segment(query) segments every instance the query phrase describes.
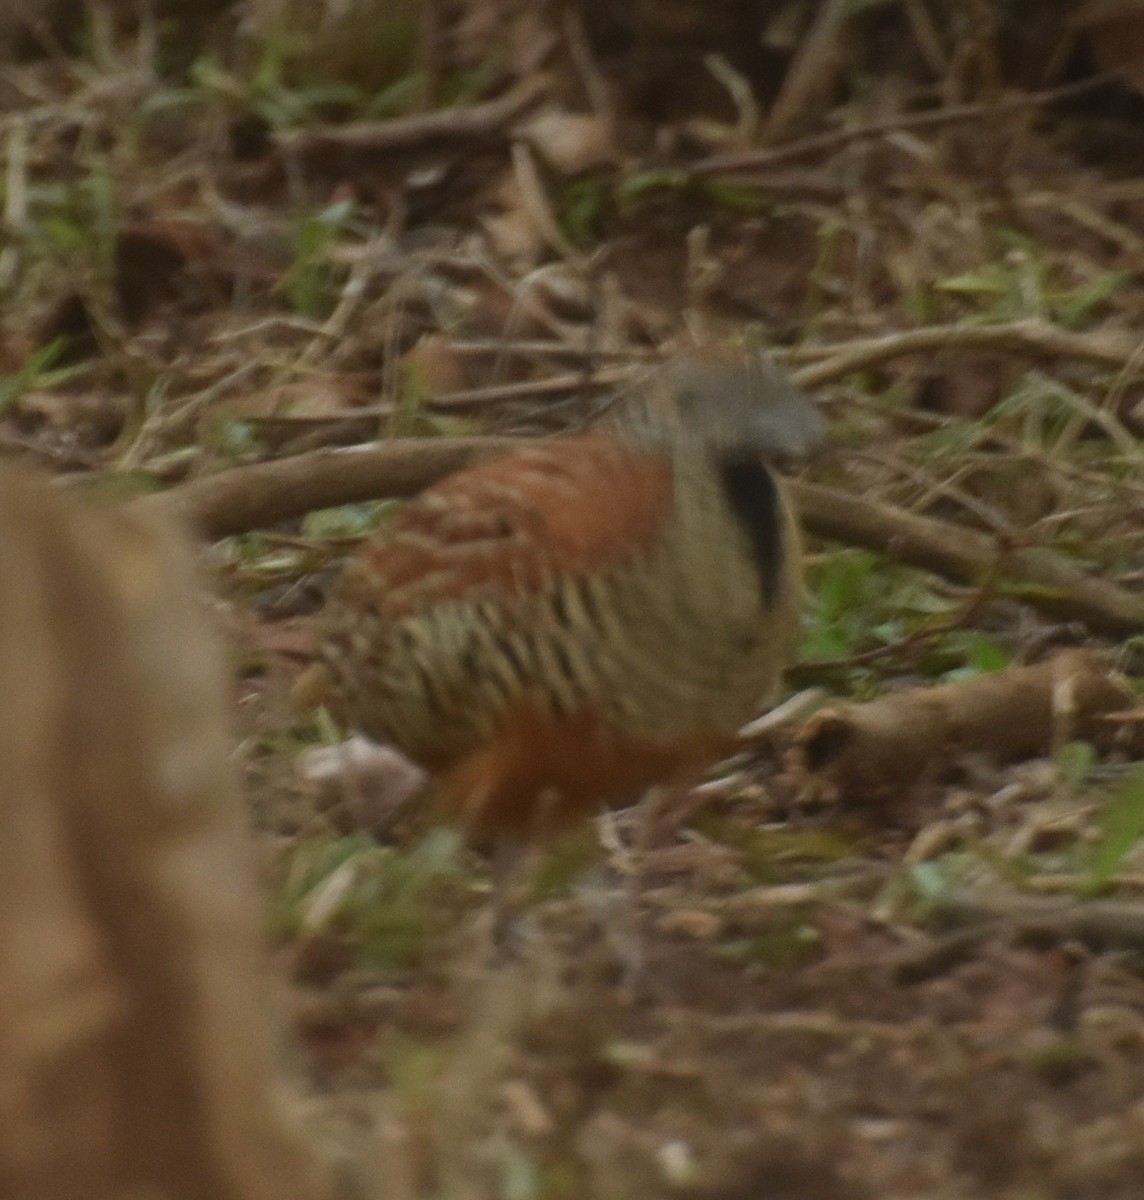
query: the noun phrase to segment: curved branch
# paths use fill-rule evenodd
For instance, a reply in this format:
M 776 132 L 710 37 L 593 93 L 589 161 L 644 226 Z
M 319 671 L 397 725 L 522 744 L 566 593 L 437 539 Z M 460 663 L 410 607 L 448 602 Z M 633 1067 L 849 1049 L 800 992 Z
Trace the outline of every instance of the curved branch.
M 1008 548 L 994 536 L 917 514 L 828 486 L 795 480 L 789 484 L 805 528 L 815 535 L 878 551 L 903 564 L 925 569 L 960 582 L 976 582 L 994 570 L 1032 606 L 1061 618 L 1081 621 L 1098 632 L 1118 636 L 1139 631 L 1144 623 L 1144 597 L 1089 575 L 1069 559 L 1044 548 Z M 172 506 L 207 539 L 215 539 L 274 524 L 315 509 L 366 500 L 409 496 L 480 458 L 501 453 L 526 443 L 506 436 L 444 440 L 402 439 L 345 448 L 326 449 L 238 468 L 183 484 L 157 495 L 136 500 L 135 504 Z

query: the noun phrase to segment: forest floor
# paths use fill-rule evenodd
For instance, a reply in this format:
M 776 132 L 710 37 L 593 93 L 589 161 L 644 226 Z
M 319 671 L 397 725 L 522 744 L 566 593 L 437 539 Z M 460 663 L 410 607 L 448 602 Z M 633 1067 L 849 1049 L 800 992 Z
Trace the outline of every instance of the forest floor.
M 575 18 L 546 25 L 539 6 L 472 1 L 454 15 L 440 60 L 395 20 L 363 48 L 335 26 L 295 36 L 254 24 L 222 46 L 201 30 L 173 49 L 161 30 L 94 22 L 81 47 L 9 67 L 0 90 L 5 242 L 0 247 L 0 450 L 104 491 L 182 491 L 226 472 L 394 437 L 396 450 L 479 433 L 541 435 L 576 425 L 608 387 L 674 347 L 743 342 L 774 349 L 820 403 L 835 445 L 802 479 L 984 537 L 997 556 L 974 577 L 899 546 L 897 527 L 863 532 L 827 512 L 808 535 L 809 612 L 791 687 L 858 702 L 928 684 L 974 681 L 1079 645 L 1139 686 L 1144 664 L 1140 623 L 1014 567 L 1011 551 L 1045 549 L 1144 609 L 1144 135 L 1144 97 L 1075 61 L 1043 87 L 994 83 L 937 27 L 919 59 L 906 24 L 863 30 L 901 52 L 882 70 L 780 57 L 762 110 L 787 116 L 770 134 L 732 53 L 706 67 L 673 44 L 645 59 Z M 269 522 L 214 503 L 203 560 L 234 664 L 242 771 L 261 847 L 276 973 L 295 1035 L 294 1066 L 320 1103 L 377 1122 L 386 1140 L 378 1196 L 580 1200 L 645 1198 L 1135 1200 L 1144 1187 L 1144 795 L 1138 713 L 1091 737 L 1062 732 L 1037 755 L 998 765 L 966 746 L 877 804 L 801 788 L 789 770 L 797 729 L 761 735 L 712 777 L 707 804 L 665 844 L 635 855 L 629 815 L 608 816 L 548 853 L 536 871 L 514 956 L 489 958 L 490 871 L 448 831 L 335 804 L 305 764 L 344 735 L 324 712 L 299 714 L 290 690 L 312 655 L 314 615 L 328 569 L 410 489 L 394 484 L 371 500 L 314 509 L 287 495 Z

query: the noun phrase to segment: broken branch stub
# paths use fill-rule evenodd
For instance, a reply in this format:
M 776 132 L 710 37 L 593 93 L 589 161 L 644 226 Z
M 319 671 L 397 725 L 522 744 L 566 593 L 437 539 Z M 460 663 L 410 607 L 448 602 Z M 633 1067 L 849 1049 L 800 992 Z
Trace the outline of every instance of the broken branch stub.
M 1135 705 L 1134 693 L 1090 651 L 1066 650 L 1034 666 L 1020 666 L 947 684 L 896 691 L 870 702 L 835 704 L 816 713 L 800 730 L 795 749 L 795 769 L 804 797 L 822 802 L 888 802 L 904 796 L 920 780 L 937 778 L 963 755 L 976 753 L 1000 765 L 1046 754 L 1073 738 L 1109 742 L 1117 726 L 1106 717 Z

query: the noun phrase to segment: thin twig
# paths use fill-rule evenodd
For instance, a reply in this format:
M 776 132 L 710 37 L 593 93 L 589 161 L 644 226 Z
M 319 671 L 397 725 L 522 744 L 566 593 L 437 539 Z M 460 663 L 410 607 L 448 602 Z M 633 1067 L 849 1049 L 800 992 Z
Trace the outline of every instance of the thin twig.
M 649 363 L 658 359 L 659 355 L 652 350 L 633 347 L 614 349 L 589 345 L 586 338 L 582 345 L 569 340 L 544 339 L 478 338 L 450 339 L 449 350 L 455 354 L 469 356 L 544 357 L 615 360 L 622 363 L 633 362 Z
M 692 175 L 707 176 L 754 170 L 800 158 L 831 151 L 855 141 L 905 130 L 915 130 L 964 121 L 991 120 L 1005 114 L 1042 106 L 1083 94 L 1109 82 L 1112 76 L 1099 75 L 1052 89 L 1009 97 L 999 101 L 951 105 L 937 110 L 907 115 L 833 131 L 774 147 L 749 152 L 715 155 L 691 165 L 689 170 Z
M 817 13 L 809 29 L 802 38 L 769 113 L 765 130 L 766 140 L 772 141 L 789 130 L 798 119 L 805 120 L 812 103 L 821 104 L 834 85 L 840 68 L 838 45 L 849 5 L 848 0 L 828 0 L 816 6 Z
M 434 409 L 470 409 L 501 402 L 565 395 L 587 389 L 606 389 L 623 383 L 632 376 L 633 367 L 617 367 L 595 372 L 587 379 L 583 372 L 565 374 L 542 379 L 478 387 L 440 394 L 430 398 L 427 402 Z
M 1066 331 L 1041 320 L 1031 319 L 1004 324 L 983 326 L 955 324 L 938 325 L 822 346 L 799 346 L 788 352 L 787 361 L 809 363 L 794 372 L 795 381 L 802 387 L 811 389 L 889 359 L 910 354 L 971 349 L 996 349 L 1021 352 L 1037 356 L 1078 358 L 1120 371 L 1134 360 L 1140 345 L 1139 339 L 1105 332 L 1082 334 Z
M 306 156 L 336 151 L 355 154 L 390 153 L 430 146 L 444 142 L 457 143 L 483 138 L 495 134 L 538 101 L 547 89 L 547 81 L 535 77 L 495 100 L 463 108 L 443 109 L 407 117 L 318 128 L 312 127 L 280 131 L 274 137 L 276 145 L 286 154 Z

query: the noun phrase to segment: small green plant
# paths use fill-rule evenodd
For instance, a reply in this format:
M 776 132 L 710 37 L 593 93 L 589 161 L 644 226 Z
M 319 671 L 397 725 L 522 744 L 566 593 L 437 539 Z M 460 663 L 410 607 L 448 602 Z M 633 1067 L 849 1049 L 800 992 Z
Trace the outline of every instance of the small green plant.
M 714 208 L 727 210 L 734 213 L 753 215 L 766 210 L 768 203 L 765 194 L 758 188 L 695 176 L 685 170 L 671 169 L 650 169 L 632 173 L 620 179 L 614 190 L 614 200 L 619 212 L 629 217 L 638 213 L 643 205 L 651 198 L 665 194 L 698 200 Z
M 1004 668 L 1012 657 L 1003 645 L 988 633 L 959 625 L 958 604 L 935 590 L 930 579 L 920 572 L 890 564 L 874 553 L 846 548 L 828 552 L 810 573 L 811 610 L 800 649 L 800 660 L 824 669 L 836 660 L 845 670 L 844 679 L 834 681 L 854 692 L 865 692 L 878 682 L 878 673 L 905 660 L 911 672 L 941 679 L 962 678 Z
M 336 272 L 332 259 L 332 250 L 344 233 L 353 215 L 353 204 L 347 201 L 336 203 L 301 219 L 296 227 L 294 243 L 294 260 L 286 275 L 283 286 L 294 311 L 310 319 L 319 320 L 327 316 L 332 307 L 333 281 Z
M 437 1090 L 440 1079 L 448 1064 L 448 1046 L 440 1044 L 430 1044 L 394 1029 L 386 1033 L 382 1042 L 381 1051 L 388 1082 L 395 1096 L 406 1112 L 413 1113 L 432 1111 L 438 1100 Z
M 0 377 L 0 418 L 24 395 L 33 390 L 48 390 L 74 376 L 83 368 L 78 366 L 66 367 L 54 367 L 66 349 L 66 338 L 55 338 L 32 352 L 16 372 Z
M 250 23 L 252 36 L 244 41 L 247 63 L 242 71 L 221 64 L 216 58 L 205 54 L 192 64 L 190 74 L 194 87 L 209 96 L 219 98 L 277 129 L 316 120 L 346 118 L 384 118 L 406 113 L 425 103 L 431 82 L 425 68 L 421 40 L 425 29 L 418 0 L 354 0 L 336 5 L 282 4 Z
M 614 198 L 621 215 L 630 216 L 638 212 L 641 205 L 651 197 L 665 192 L 682 193 L 690 187 L 690 177 L 687 172 L 678 170 L 654 169 L 635 172 L 620 179 L 615 187 Z
M 1012 662 L 1012 653 L 991 634 L 977 629 L 966 628 L 951 630 L 941 636 L 920 660 L 920 667 L 925 674 L 939 677 L 948 682 L 1002 670 Z
M 746 937 L 720 943 L 715 950 L 719 957 L 772 969 L 797 966 L 819 953 L 821 948 L 821 937 L 812 920 L 812 910 L 801 911 L 794 908 L 776 919 L 771 926 Z
M 817 868 L 852 858 L 859 853 L 859 847 L 843 833 L 826 828 L 755 827 L 714 815 L 701 814 L 694 823 L 696 828 L 719 843 L 733 847 L 741 853 L 741 872 L 746 886 L 781 884 L 813 877 Z
M 1128 282 L 1131 273 L 1120 270 L 1105 272 L 1086 282 L 1071 286 L 1056 282 L 1056 268 L 1038 242 L 1014 230 L 997 230 L 1000 256 L 973 270 L 949 277 L 934 284 L 936 291 L 976 301 L 980 306 L 976 314 L 977 319 L 1004 321 L 1032 317 L 1044 318 L 1071 329 L 1083 324 Z
M 1083 741 L 1070 741 L 1059 748 L 1053 756 L 1053 762 L 1056 769 L 1059 787 L 1068 794 L 1076 794 L 1089 783 L 1098 760 L 1097 750 L 1091 743 Z
M 763 191 L 758 188 L 711 179 L 703 178 L 696 181 L 697 193 L 715 207 L 747 216 L 757 215 L 767 210 L 769 203 Z
M 557 840 L 541 857 L 531 872 L 528 881 L 528 893 L 531 902 L 539 902 L 564 895 L 600 859 L 594 832 L 587 828 L 572 832 Z
M 235 463 L 261 457 L 265 452 L 255 424 L 245 418 L 231 414 L 224 414 L 205 423 L 204 444 L 219 454 L 228 462 Z
M 1088 888 L 1092 891 L 1100 891 L 1106 887 L 1128 854 L 1136 848 L 1144 834 L 1144 766 L 1139 766 L 1123 779 L 1102 808 L 1099 820 L 1101 832 L 1089 869 Z
M 310 511 L 303 520 L 303 537 L 316 540 L 337 539 L 355 539 L 363 537 L 375 530 L 393 510 L 397 502 L 393 500 L 381 500 L 344 505 L 333 508 Z
M 558 222 L 563 233 L 574 245 L 585 246 L 598 236 L 607 203 L 606 187 L 599 179 L 581 179 L 569 182 L 558 194 Z
M 287 937 L 335 929 L 350 940 L 362 965 L 379 968 L 407 967 L 419 962 L 431 937 L 452 925 L 471 886 L 459 837 L 452 829 L 434 829 L 408 850 L 380 845 L 364 834 L 340 838 L 299 839 L 286 853 L 282 877 L 272 905 L 272 927 L 278 935 Z
M 811 622 L 804 635 L 800 658 L 826 660 L 851 656 L 866 645 L 869 634 L 880 558 L 871 552 L 845 549 L 829 553 L 814 571 L 811 585 L 813 614 Z
M 29 220 L 21 245 L 22 271 L 33 276 L 38 268 L 44 268 L 53 275 L 62 270 L 75 288 L 77 284 L 97 282 L 102 288 L 109 288 L 114 279 L 120 215 L 115 186 L 107 156 L 93 152 L 84 156 L 78 165 L 87 167 L 86 173 L 69 183 L 36 183 L 29 187 L 27 200 Z

